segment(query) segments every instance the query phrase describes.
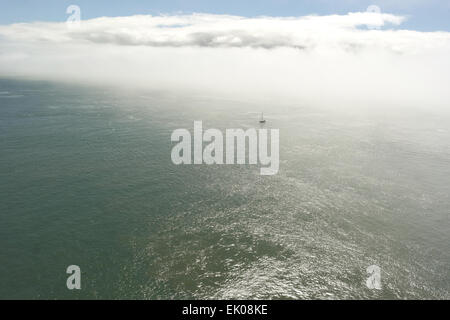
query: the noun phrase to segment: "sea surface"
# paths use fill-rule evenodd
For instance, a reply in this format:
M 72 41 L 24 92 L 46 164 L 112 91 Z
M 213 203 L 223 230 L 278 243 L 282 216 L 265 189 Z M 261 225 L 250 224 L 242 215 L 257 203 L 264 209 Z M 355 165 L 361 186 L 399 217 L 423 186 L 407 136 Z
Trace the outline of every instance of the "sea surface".
M 0 298 L 51 299 L 377 299 L 450 299 L 450 117 L 448 113 L 423 109 L 398 108 L 376 109 L 363 106 L 350 108 L 320 108 L 306 104 L 251 103 L 242 99 L 219 99 L 213 95 L 181 95 L 155 91 L 141 92 L 33 81 L 1 79 L 0 84 Z M 259 128 L 259 112 L 264 112 L 267 122 L 264 127 L 280 129 L 280 170 L 276 176 L 259 175 L 259 165 L 173 165 L 170 156 L 173 144 L 170 140 L 172 131 L 179 128 L 193 129 L 193 120 L 202 120 L 204 128 Z M 70 264 L 81 267 L 81 290 L 68 290 L 66 269 Z M 370 265 L 380 266 L 381 290 L 366 287 Z

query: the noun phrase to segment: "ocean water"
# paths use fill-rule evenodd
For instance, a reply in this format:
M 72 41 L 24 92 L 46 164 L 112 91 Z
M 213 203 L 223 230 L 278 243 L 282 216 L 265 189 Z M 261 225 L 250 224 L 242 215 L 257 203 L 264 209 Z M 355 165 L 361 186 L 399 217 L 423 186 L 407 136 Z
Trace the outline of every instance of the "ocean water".
M 307 105 L 276 106 L 202 96 L 184 96 L 160 92 L 138 92 L 2 79 L 0 85 L 0 298 L 53 299 L 229 299 L 450 299 L 450 292 L 450 116 L 444 113 L 406 109 L 375 110 L 364 108 L 319 108 Z M 193 120 L 202 120 L 204 128 L 258 128 L 258 114 L 265 112 L 267 127 L 280 129 L 280 172 L 273 176 L 260 176 L 258 165 L 172 165 L 170 134 L 177 128 L 193 129 Z M 74 264 L 81 267 L 81 290 L 68 290 L 66 268 Z M 381 291 L 366 287 L 367 267 L 375 264 L 381 268 Z

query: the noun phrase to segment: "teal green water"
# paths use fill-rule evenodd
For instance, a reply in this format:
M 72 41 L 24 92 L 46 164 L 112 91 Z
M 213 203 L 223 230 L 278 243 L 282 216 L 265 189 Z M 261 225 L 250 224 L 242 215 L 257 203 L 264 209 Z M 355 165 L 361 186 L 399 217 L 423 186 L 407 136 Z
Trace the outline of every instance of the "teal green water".
M 450 217 L 450 119 L 448 115 L 426 111 L 385 111 L 321 109 L 310 106 L 273 106 L 195 96 L 187 97 L 156 92 L 120 92 L 110 89 L 72 87 L 39 82 L 0 80 L 0 298 L 53 299 L 290 298 L 311 299 L 406 299 L 450 299 Z M 223 166 L 174 166 L 170 159 L 172 130 L 179 128 L 192 129 L 194 120 L 202 120 L 205 128 L 249 128 L 257 126 L 259 111 L 265 111 L 267 126 L 280 129 L 280 173 L 274 176 L 260 176 L 258 166 L 239 165 Z M 79 265 L 82 273 L 82 290 L 69 291 L 66 287 L 66 267 L 73 264 Z M 381 291 L 366 288 L 366 268 L 374 264 L 381 268 Z

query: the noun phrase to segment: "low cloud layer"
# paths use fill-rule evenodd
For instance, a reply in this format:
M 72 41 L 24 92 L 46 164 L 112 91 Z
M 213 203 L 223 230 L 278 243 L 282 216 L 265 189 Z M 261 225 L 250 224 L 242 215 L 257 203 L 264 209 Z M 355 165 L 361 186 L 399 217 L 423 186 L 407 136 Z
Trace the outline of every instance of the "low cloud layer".
M 345 16 L 311 16 L 296 18 L 273 18 L 269 17 L 251 18 L 246 18 L 234 16 L 198 14 L 181 16 L 139 16 L 108 18 L 101 18 L 84 21 L 78 25 L 73 24 L 71 28 L 66 28 L 61 24 L 38 23 L 30 24 L 17 24 L 0 28 L 1 34 L 14 39 L 29 41 L 67 42 L 82 41 L 98 44 L 133 45 L 138 46 L 169 47 L 197 46 L 202 47 L 240 47 L 263 48 L 267 49 L 280 47 L 307 48 L 316 44 L 319 35 L 323 37 L 332 29 L 347 31 L 360 27 L 378 28 L 389 24 L 398 25 L 403 21 L 404 17 L 387 14 L 365 13 L 350 13 Z M 361 39 L 354 39 L 354 41 L 361 43 Z
M 137 16 L 83 20 L 79 27 L 70 27 L 65 23 L 29 23 L 0 26 L 0 74 L 4 76 L 18 76 L 50 80 L 114 85 L 163 90 L 189 90 L 246 98 L 259 97 L 263 94 L 268 97 L 296 101 L 343 104 L 353 101 L 361 103 L 422 104 L 449 106 L 450 96 L 447 89 L 450 82 L 450 32 L 421 32 L 397 29 L 405 19 L 401 16 L 363 12 L 339 15 L 286 18 L 267 17 L 247 18 L 234 16 L 201 14 L 166 16 Z

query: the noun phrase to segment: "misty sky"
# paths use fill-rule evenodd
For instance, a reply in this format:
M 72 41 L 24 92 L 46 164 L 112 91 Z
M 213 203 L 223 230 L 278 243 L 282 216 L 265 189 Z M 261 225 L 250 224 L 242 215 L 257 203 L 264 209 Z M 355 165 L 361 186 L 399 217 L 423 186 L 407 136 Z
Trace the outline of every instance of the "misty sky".
M 251 17 L 262 15 L 273 16 L 301 16 L 315 14 L 319 15 L 342 14 L 365 11 L 369 5 L 377 5 L 385 12 L 401 15 L 405 15 L 411 17 L 401 26 L 408 29 L 424 31 L 436 31 L 441 30 L 450 31 L 450 0 L 444 0 L 250 0 L 150 0 L 130 0 L 126 1 L 112 0 L 42 0 L 38 1 L 30 0 L 0 0 L 0 24 L 8 24 L 16 22 L 47 21 L 62 21 L 66 19 L 65 9 L 71 4 L 75 4 L 81 7 L 83 16 L 86 19 L 104 16 L 126 16 L 140 14 L 148 14 L 155 15 L 163 13 L 168 14 L 191 13 L 195 12 L 204 13 L 227 14 Z

